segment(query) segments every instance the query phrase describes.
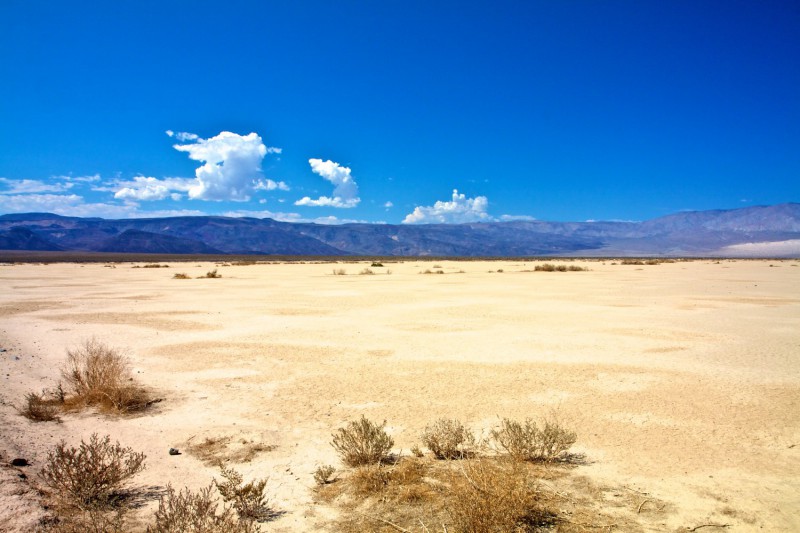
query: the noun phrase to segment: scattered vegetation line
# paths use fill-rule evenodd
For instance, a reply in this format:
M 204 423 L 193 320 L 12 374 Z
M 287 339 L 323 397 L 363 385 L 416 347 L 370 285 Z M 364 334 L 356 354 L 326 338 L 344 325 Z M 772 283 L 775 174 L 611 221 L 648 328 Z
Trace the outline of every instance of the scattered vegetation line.
M 534 271 L 555 272 L 580 271 L 588 271 L 588 268 L 574 265 L 565 265 L 561 264 L 557 265 L 546 263 L 541 265 L 537 265 L 534 267 Z

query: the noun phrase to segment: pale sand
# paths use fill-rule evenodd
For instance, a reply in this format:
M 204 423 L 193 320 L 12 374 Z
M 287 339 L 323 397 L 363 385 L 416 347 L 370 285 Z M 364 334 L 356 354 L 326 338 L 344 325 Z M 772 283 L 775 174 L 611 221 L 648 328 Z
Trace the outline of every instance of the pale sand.
M 589 261 L 590 272 L 529 272 L 536 262 L 439 262 L 446 275 L 419 275 L 434 263 L 414 260 L 375 269 L 377 276 L 356 275 L 366 264 L 265 264 L 219 268 L 223 279 L 171 279 L 177 271 L 199 276 L 214 265 L 172 264 L 170 269 L 134 269 L 129 265 L 68 264 L 0 266 L 0 372 L 2 382 L 0 451 L 6 459 L 22 455 L 34 464 L 25 470 L 34 479 L 50 447 L 63 438 L 73 444 L 97 431 L 147 454 L 147 470 L 135 478 L 135 486 L 158 490 L 167 485 L 205 487 L 218 471 L 189 454 L 170 456 L 166 450 L 210 437 L 229 436 L 276 446 L 237 466 L 248 478 L 269 476 L 268 492 L 274 506 L 285 513 L 267 526 L 270 531 L 317 531 L 336 511 L 312 502 L 313 472 L 318 464 L 340 464 L 329 443 L 332 430 L 363 414 L 376 421 L 386 419 L 398 452 L 419 443 L 421 429 L 440 416 L 458 417 L 484 433 L 502 417 L 542 417 L 554 409 L 579 434 L 575 449 L 586 454 L 589 465 L 577 467 L 577 473 L 609 486 L 642 491 L 670 504 L 647 530 L 669 530 L 711 522 L 732 524 L 730 531 L 800 531 L 800 268 L 797 261 L 698 261 L 641 267 Z M 63 424 L 29 422 L 14 411 L 26 392 L 55 385 L 66 350 L 92 336 L 128 351 L 138 379 L 166 400 L 145 416 L 111 418 L 88 412 L 65 416 Z M 0 520 L 0 530 L 26 527 L 16 503 Z M 332 276 L 333 268 L 346 268 L 348 276 Z M 153 512 L 153 501 L 138 516 Z

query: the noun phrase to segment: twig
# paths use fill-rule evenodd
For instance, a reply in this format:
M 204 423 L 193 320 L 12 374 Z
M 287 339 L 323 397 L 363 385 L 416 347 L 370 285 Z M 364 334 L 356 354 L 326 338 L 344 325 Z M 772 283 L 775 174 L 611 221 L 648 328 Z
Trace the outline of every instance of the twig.
M 647 492 L 639 491 L 639 490 L 631 488 L 627 486 L 624 486 L 622 487 L 628 490 L 640 494 L 647 496 L 650 494 Z
M 703 524 L 696 526 L 692 528 L 687 528 L 687 531 L 692 532 L 696 531 L 702 528 L 709 527 L 727 528 L 732 526 L 728 524 L 706 523 L 708 524 Z
M 637 514 L 639 514 L 646 503 L 654 501 L 651 499 L 644 499 L 640 504 L 638 507 L 637 512 Z
M 592 528 L 599 529 L 607 528 L 610 530 L 618 526 L 615 523 L 603 525 L 599 525 L 586 523 L 575 522 L 567 520 L 563 520 L 566 522 L 575 525 Z
M 382 518 L 375 516 L 363 515 L 371 519 L 377 520 L 389 526 L 402 533 L 413 533 L 409 530 L 405 529 L 400 526 Z

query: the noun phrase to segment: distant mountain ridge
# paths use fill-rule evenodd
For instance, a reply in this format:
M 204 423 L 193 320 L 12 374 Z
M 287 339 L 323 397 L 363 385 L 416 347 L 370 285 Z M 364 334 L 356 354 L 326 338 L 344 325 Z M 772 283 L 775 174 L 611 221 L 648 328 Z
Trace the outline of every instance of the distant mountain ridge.
M 0 216 L 0 250 L 115 252 L 130 253 L 197 254 L 420 256 L 481 256 L 492 257 L 565 255 L 570 256 L 666 256 L 753 255 L 746 250 L 760 250 L 759 254 L 770 255 L 763 250 L 781 250 L 775 256 L 800 257 L 800 203 L 786 203 L 729 210 L 681 212 L 642 222 L 575 222 L 523 221 L 417 225 L 362 224 L 326 225 L 282 222 L 270 219 L 240 218 L 213 216 L 125 219 L 78 218 L 45 213 L 6 214 Z

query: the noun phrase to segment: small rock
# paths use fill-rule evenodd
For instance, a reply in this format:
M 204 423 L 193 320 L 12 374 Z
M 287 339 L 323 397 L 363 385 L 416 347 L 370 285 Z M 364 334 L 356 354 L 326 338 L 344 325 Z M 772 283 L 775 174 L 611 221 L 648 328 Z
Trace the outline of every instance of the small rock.
M 179 450 L 175 448 L 170 448 L 168 452 L 170 456 L 171 455 L 179 455 L 181 454 Z
M 19 473 L 17 474 L 18 478 L 25 480 L 26 478 L 27 480 L 27 475 L 23 473 Z
M 11 461 L 11 465 L 17 467 L 29 466 L 29 463 L 26 459 L 22 458 L 15 458 Z

